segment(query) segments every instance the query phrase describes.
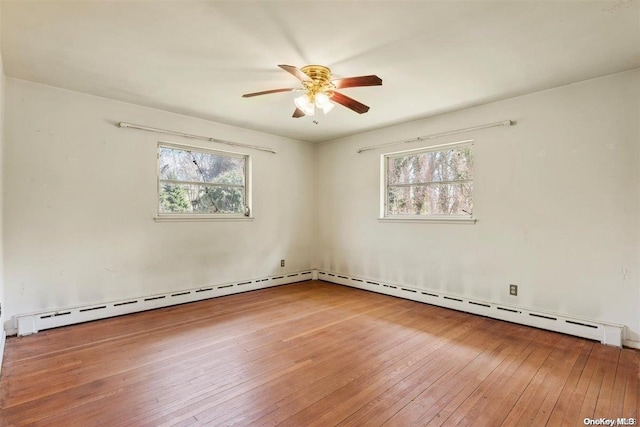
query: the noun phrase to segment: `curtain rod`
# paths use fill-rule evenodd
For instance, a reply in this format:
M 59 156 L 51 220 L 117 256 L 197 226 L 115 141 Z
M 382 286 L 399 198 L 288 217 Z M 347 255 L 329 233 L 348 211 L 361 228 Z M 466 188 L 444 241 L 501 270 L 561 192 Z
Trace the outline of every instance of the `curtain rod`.
M 451 135 L 482 129 L 494 127 L 505 126 L 513 126 L 517 122 L 509 120 L 499 122 L 491 123 L 477 126 L 440 133 L 424 136 L 417 137 L 412 139 L 387 143 L 380 144 L 361 148 L 357 150 L 357 153 L 360 153 L 378 148 L 389 146 L 420 141 L 425 140 L 434 139 L 440 137 Z
M 121 122 L 117 125 L 122 128 L 129 128 L 161 133 L 189 138 L 224 144 L 234 146 L 248 148 L 272 153 L 276 155 L 276 151 L 272 149 L 258 146 L 240 143 L 203 136 L 196 135 L 179 132 L 144 126 Z

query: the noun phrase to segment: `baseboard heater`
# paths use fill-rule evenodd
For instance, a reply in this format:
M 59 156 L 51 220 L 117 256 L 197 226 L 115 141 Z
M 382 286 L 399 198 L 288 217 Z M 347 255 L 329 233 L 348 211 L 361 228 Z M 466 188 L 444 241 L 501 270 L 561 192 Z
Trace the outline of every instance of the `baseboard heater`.
M 241 281 L 151 295 L 104 303 L 100 303 L 84 306 L 51 310 L 14 316 L 14 328 L 18 336 L 30 335 L 42 330 L 127 314 L 207 299 L 275 286 L 310 280 L 316 277 L 315 271 L 307 270 L 288 274 Z
M 638 348 L 636 341 L 623 340 L 624 326 L 596 321 L 574 318 L 550 313 L 535 311 L 514 306 L 484 301 L 480 301 L 430 290 L 420 289 L 402 285 L 385 283 L 378 281 L 320 270 L 317 274 L 319 280 L 330 282 L 434 305 L 525 325 L 599 341 L 604 344 L 620 347 L 624 345 Z

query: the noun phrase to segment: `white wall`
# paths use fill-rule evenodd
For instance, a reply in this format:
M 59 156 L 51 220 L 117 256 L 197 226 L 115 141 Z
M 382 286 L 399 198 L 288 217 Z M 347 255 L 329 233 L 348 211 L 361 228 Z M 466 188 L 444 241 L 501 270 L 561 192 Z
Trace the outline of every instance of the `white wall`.
M 640 71 L 635 70 L 359 135 L 320 145 L 318 153 L 318 268 L 336 272 L 494 302 L 626 325 L 628 339 L 640 342 Z M 380 157 L 382 153 L 468 139 L 474 138 L 475 177 L 474 212 L 479 221 L 475 225 L 379 222 L 379 199 Z M 491 129 L 356 154 L 358 148 L 509 119 L 519 122 L 515 127 Z M 519 284 L 519 297 L 508 296 L 508 284 Z
M 6 328 L 12 315 L 171 291 L 312 268 L 313 256 L 313 219 L 311 209 L 314 203 L 313 160 L 314 148 L 311 144 L 19 80 L 7 78 L 5 194 L 5 242 Z M 156 145 L 158 140 L 179 142 L 251 154 L 253 164 L 253 221 L 156 223 L 153 219 L 157 209 L 156 178 Z M 279 153 L 274 154 L 135 130 L 119 128 L 114 124 L 122 121 L 273 148 Z M 279 267 L 283 257 L 286 261 L 286 268 Z

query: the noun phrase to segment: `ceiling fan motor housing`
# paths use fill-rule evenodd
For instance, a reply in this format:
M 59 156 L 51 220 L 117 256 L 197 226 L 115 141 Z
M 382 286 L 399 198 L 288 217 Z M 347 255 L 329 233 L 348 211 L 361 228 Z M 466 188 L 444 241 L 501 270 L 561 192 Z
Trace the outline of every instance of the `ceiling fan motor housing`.
M 312 81 L 306 82 L 302 82 L 307 90 L 309 95 L 313 96 L 318 93 L 326 93 L 329 97 L 331 94 L 326 92 L 336 88 L 331 82 L 331 70 L 327 67 L 319 65 L 308 65 L 301 68 L 302 72 L 311 78 Z

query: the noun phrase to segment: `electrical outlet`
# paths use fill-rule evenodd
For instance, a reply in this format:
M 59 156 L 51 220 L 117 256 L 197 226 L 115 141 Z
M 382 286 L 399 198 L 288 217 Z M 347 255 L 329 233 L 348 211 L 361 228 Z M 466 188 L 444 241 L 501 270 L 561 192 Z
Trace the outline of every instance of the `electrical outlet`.
M 514 284 L 510 284 L 509 287 L 509 294 L 513 296 L 517 296 L 518 294 L 518 286 Z
M 281 267 L 284 267 L 285 265 L 285 261 L 283 258 L 281 261 Z

